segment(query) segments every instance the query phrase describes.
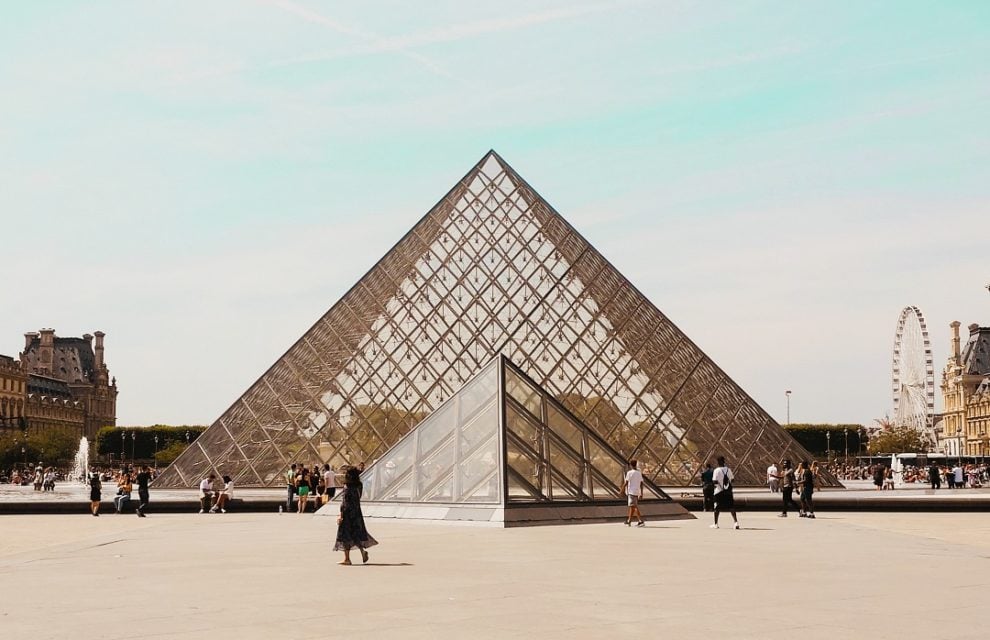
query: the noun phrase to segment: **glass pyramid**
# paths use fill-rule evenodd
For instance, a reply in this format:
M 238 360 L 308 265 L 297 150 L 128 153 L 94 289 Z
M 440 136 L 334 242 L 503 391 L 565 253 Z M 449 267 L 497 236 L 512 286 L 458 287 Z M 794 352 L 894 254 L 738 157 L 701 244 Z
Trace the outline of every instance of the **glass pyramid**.
M 504 357 L 498 356 L 364 472 L 362 504 L 365 514 L 374 517 L 422 518 L 436 520 L 472 520 L 514 525 L 559 521 L 619 519 L 626 517 L 627 509 L 621 486 L 627 468 L 622 456 Z M 640 507 L 645 516 L 670 518 L 691 517 L 650 481 L 646 481 Z M 335 516 L 339 507 L 330 504 L 323 513 Z
M 643 474 L 663 486 L 697 485 L 703 462 L 724 454 L 735 470 L 738 484 L 762 485 L 770 460 L 811 458 L 809 454 L 558 214 L 494 152 L 490 152 L 267 371 L 156 481 L 156 486 L 193 487 L 209 472 L 230 474 L 242 486 L 280 486 L 287 465 L 331 462 L 335 465 L 369 463 L 383 455 L 426 416 L 432 413 L 497 354 L 502 353 L 622 455 L 641 459 Z M 826 475 L 825 485 L 839 483 Z

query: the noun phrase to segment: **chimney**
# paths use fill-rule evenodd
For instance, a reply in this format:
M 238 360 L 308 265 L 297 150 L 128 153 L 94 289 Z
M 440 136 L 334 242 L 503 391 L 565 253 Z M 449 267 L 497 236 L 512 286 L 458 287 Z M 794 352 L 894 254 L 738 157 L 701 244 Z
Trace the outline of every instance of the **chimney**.
M 82 335 L 82 339 L 83 339 L 89 343 L 92 348 L 92 345 L 93 335 L 88 333 Z
M 97 331 L 94 333 L 95 337 L 95 345 L 94 349 L 95 359 L 95 363 L 94 367 L 98 373 L 104 369 L 104 342 L 103 342 L 105 334 L 101 331 Z
M 40 332 L 39 365 L 44 375 L 51 375 L 53 368 L 55 331 L 51 328 L 42 328 Z
M 974 335 L 974 334 L 978 333 L 979 329 L 980 328 L 978 324 L 974 323 L 968 326 L 968 328 L 970 335 Z
M 28 351 L 33 342 L 39 335 L 37 332 L 28 332 L 24 334 L 25 340 L 25 353 Z
M 962 324 L 958 321 L 953 321 L 950 325 L 952 331 L 951 350 L 951 359 L 958 365 L 960 362 L 960 336 L 959 329 Z

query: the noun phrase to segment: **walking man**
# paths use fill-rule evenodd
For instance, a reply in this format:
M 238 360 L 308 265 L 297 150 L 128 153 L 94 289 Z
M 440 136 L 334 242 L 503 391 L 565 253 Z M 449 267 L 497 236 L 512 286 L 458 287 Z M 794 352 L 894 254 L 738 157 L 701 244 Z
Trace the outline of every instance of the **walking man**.
M 152 478 L 149 466 L 144 465 L 141 470 L 137 475 L 136 479 L 138 484 L 139 502 L 136 512 L 138 517 L 146 517 L 145 511 L 149 502 L 149 484 Z
M 811 519 L 815 519 L 813 503 L 813 496 L 815 480 L 815 472 L 805 459 L 798 469 L 802 469 L 799 480 L 801 484 L 801 488 L 800 499 L 803 512 L 802 516 Z
M 783 509 L 781 513 L 778 517 L 787 517 L 788 513 L 788 506 L 792 506 L 801 512 L 802 518 L 804 514 L 799 505 L 795 503 L 792 497 L 794 488 L 796 484 L 796 479 L 794 470 L 789 459 L 785 459 L 782 463 L 782 469 L 778 476 L 781 486 Z
M 779 491 L 779 482 L 778 469 L 775 463 L 773 461 L 767 470 L 767 483 L 771 493 L 775 493 Z
M 335 497 L 337 486 L 336 473 L 333 467 L 329 464 L 324 464 L 324 473 L 325 495 L 328 496 L 327 501 Z
M 714 515 L 714 522 L 710 527 L 715 529 L 719 528 L 718 522 L 721 511 L 729 511 L 732 517 L 734 524 L 734 529 L 740 529 L 735 510 L 732 487 L 733 474 L 727 465 L 724 456 L 718 456 L 717 461 L 718 465 L 713 473 L 715 506 Z
M 703 511 L 706 512 L 714 509 L 714 471 L 710 462 L 706 462 L 704 469 L 701 474 L 701 478 L 703 498 Z
M 629 511 L 624 525 L 629 526 L 634 515 L 637 519 L 637 527 L 642 527 L 646 525 L 641 515 L 638 503 L 642 496 L 643 475 L 637 468 L 638 461 L 632 458 L 629 462 L 630 469 L 626 473 L 622 486 L 622 491 L 626 494 Z
M 941 483 L 941 479 L 939 469 L 934 460 L 930 465 L 928 471 L 929 478 L 931 489 L 936 490 L 940 488 Z
M 293 504 L 297 489 L 296 488 L 296 470 L 297 466 L 294 462 L 286 472 L 285 477 L 287 488 L 287 494 L 286 511 L 291 512 L 293 508 Z

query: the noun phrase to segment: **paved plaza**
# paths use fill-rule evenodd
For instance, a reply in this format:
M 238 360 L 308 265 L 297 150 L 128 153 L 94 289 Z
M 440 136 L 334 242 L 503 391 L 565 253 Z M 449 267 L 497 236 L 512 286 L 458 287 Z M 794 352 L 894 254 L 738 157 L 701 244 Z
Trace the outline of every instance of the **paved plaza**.
M 816 521 L 758 513 L 741 514 L 743 530 L 709 529 L 710 518 L 651 523 L 645 529 L 599 524 L 503 529 L 451 524 L 369 521 L 369 528 L 382 544 L 371 549 L 370 565 L 337 566 L 340 554 L 330 553 L 333 518 L 310 516 L 230 513 L 225 515 L 163 514 L 141 519 L 126 515 L 24 515 L 0 517 L 0 629 L 4 638 L 322 638 L 356 636 L 371 638 L 592 638 L 637 637 L 801 638 L 982 637 L 990 580 L 990 520 L 983 513 L 935 514 L 822 513 Z

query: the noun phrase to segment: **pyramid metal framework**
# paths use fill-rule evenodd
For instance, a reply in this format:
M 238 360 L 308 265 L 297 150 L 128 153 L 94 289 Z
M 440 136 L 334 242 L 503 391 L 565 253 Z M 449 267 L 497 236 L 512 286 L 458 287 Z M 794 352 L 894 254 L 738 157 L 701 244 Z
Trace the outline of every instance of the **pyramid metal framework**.
M 363 487 L 362 504 L 366 516 L 442 520 L 469 520 L 511 526 L 568 521 L 622 519 L 628 514 L 622 484 L 627 467 L 621 455 L 500 354 L 362 474 Z M 651 518 L 688 518 L 688 512 L 647 479 L 643 486 L 642 513 Z M 336 517 L 340 507 L 332 503 L 319 512 Z
M 193 487 L 208 472 L 230 474 L 241 486 L 278 486 L 289 463 L 354 464 L 377 459 L 501 352 L 624 456 L 639 458 L 644 475 L 664 487 L 697 485 L 703 462 L 724 454 L 736 471 L 737 484 L 762 485 L 769 461 L 810 457 L 789 435 L 499 157 L 492 150 L 473 169 L 156 480 L 157 487 Z M 839 485 L 834 478 L 824 475 L 825 485 Z

